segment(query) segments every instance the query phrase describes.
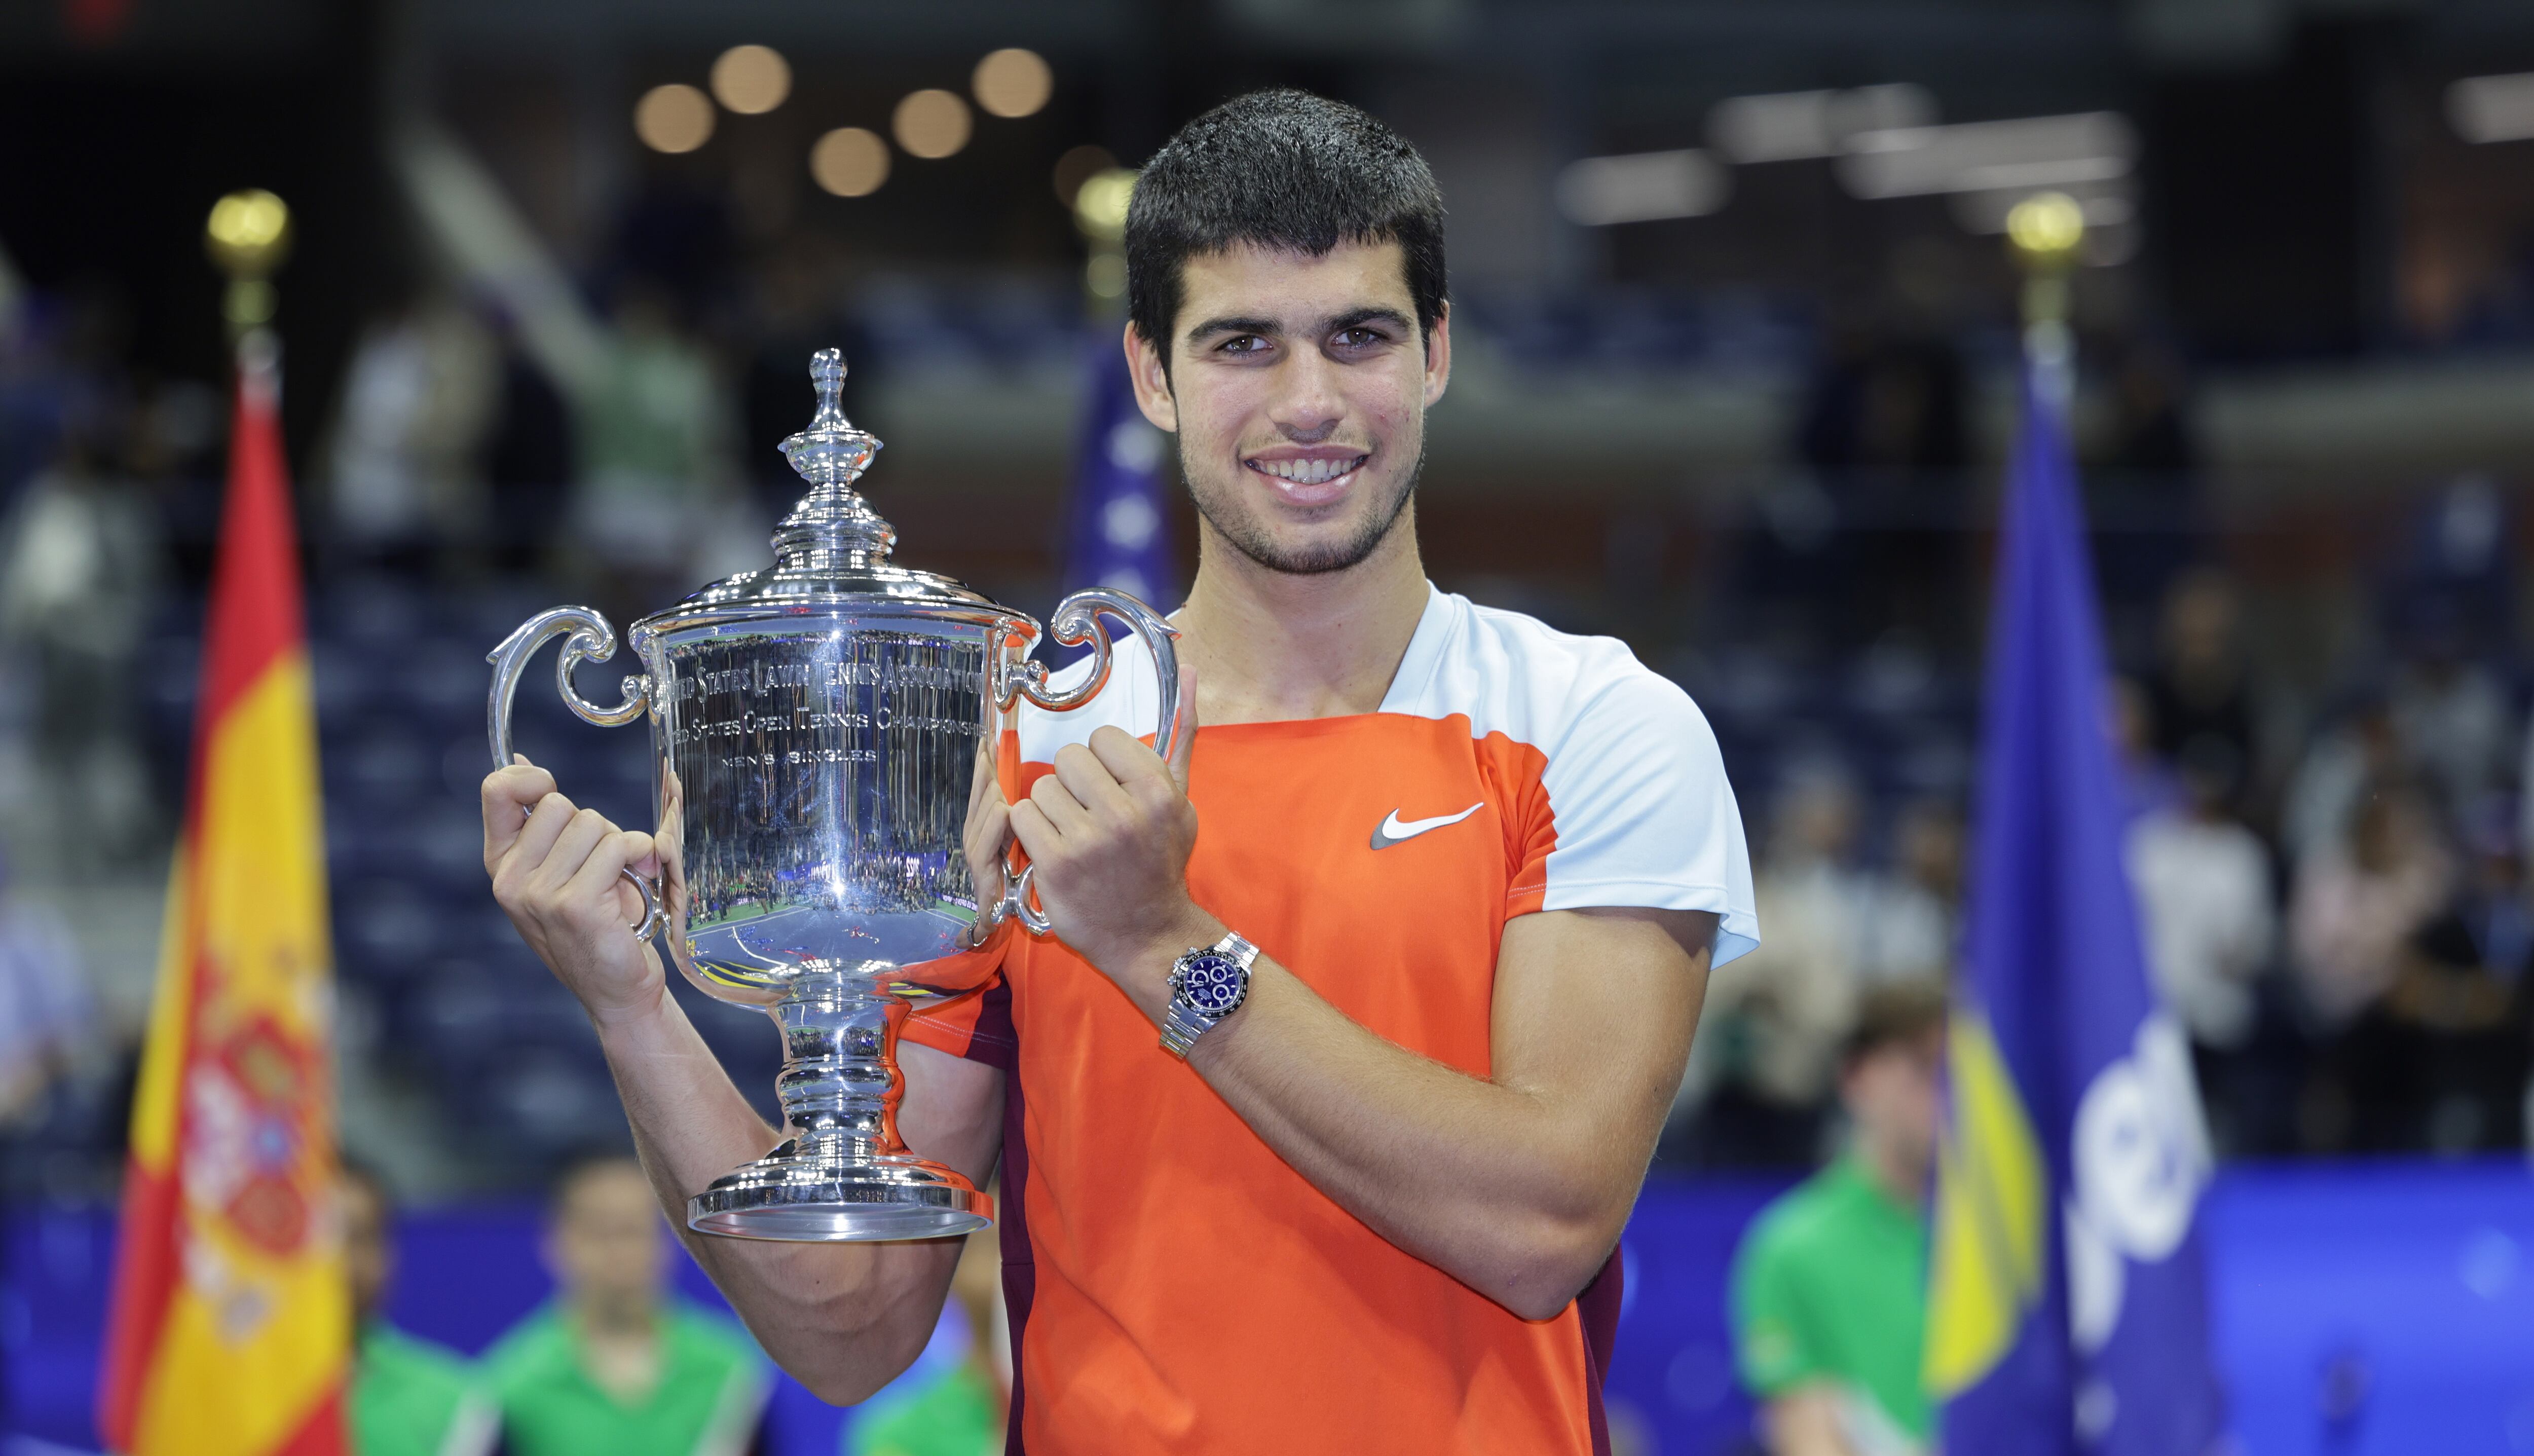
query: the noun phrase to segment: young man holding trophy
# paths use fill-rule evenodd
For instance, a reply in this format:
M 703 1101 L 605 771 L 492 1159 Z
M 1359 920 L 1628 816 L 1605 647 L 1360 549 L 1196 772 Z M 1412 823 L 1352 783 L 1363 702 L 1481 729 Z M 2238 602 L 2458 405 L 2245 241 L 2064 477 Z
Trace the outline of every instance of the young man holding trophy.
M 1709 968 L 1757 943 L 1744 836 L 1711 731 L 1690 701 L 1612 639 L 1572 637 L 1431 587 L 1413 529 L 1426 409 L 1442 395 L 1452 363 L 1439 192 L 1415 150 L 1361 111 L 1291 91 L 1239 97 L 1187 125 L 1142 172 L 1128 220 L 1129 354 L 1145 415 L 1173 435 L 1203 524 L 1199 571 L 1176 628 L 1176 682 L 1139 652 L 1118 654 L 1109 692 L 1069 712 L 1024 708 L 981 747 L 964 828 L 968 904 L 1004 902 L 1006 855 L 1027 860 L 1033 936 L 999 923 L 954 974 L 911 967 L 908 982 L 983 988 L 906 1018 L 900 1128 L 907 1145 L 981 1185 L 999 1163 L 1006 1289 L 1014 1329 L 1013 1450 L 1151 1452 L 1283 1450 L 1606 1451 L 1599 1389 L 1619 1307 L 1617 1242 L 1682 1070 Z M 487 866 L 513 922 L 590 1010 L 656 1188 L 682 1228 L 728 1168 L 777 1145 L 667 995 L 662 960 L 625 926 L 643 914 L 628 876 L 694 874 L 697 845 L 618 827 L 561 796 L 552 775 L 521 760 L 486 779 Z M 784 1243 L 688 1237 L 770 1355 L 823 1396 L 856 1401 L 907 1365 L 935 1327 L 958 1242 Z M 1137 737 L 1176 703 L 1178 729 L 1166 757 Z M 705 792 L 669 774 L 665 802 Z

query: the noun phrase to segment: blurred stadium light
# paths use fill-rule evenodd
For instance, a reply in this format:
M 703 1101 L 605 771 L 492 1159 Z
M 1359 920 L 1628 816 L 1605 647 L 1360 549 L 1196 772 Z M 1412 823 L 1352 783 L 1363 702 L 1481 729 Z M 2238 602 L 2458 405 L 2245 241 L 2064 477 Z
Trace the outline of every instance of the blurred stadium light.
M 653 88 L 641 96 L 634 109 L 634 128 L 644 145 L 662 152 L 676 154 L 695 151 L 711 138 L 715 124 L 712 103 L 697 87 L 674 82 Z
M 897 104 L 892 117 L 892 130 L 899 147 L 912 155 L 923 159 L 940 159 L 955 154 L 967 145 L 974 127 L 967 103 L 955 93 L 941 89 L 925 89 L 910 93 Z
M 2452 83 L 2445 91 L 2445 112 L 2450 125 L 2464 141 L 2479 144 L 2534 139 L 2534 72 L 2467 78 Z
M 2139 144 L 2132 125 L 2117 112 L 2100 111 L 1942 126 L 1898 128 L 1860 133 L 1849 140 L 1847 153 L 1837 163 L 1840 182 L 1861 199 L 2067 186 L 2125 177 L 2134 165 Z
M 873 194 L 885 182 L 891 165 L 887 145 L 875 133 L 860 127 L 843 127 L 825 133 L 813 147 L 810 161 L 811 174 L 821 189 L 837 197 L 856 198 Z
M 750 115 L 768 113 L 780 106 L 790 93 L 792 83 L 791 67 L 782 55 L 771 47 L 754 43 L 732 46 L 716 59 L 709 76 L 714 98 L 734 113 Z
M 1016 47 L 996 50 L 979 61 L 972 78 L 972 89 L 979 106 L 993 116 L 1008 119 L 1027 117 L 1044 107 L 1054 92 L 1054 75 L 1047 62 L 1033 51 Z
M 1556 199 L 1560 212 L 1573 223 L 1592 226 L 1705 215 L 1722 207 L 1732 193 L 1729 173 L 1703 150 L 1687 150 L 1584 158 L 1569 164 L 1557 178 Z
M 1729 161 L 1743 164 L 1836 156 L 1857 133 L 1931 126 L 1937 119 L 1936 97 L 1922 87 L 1899 82 L 1840 91 L 1821 90 L 1731 97 L 1718 103 L 1708 115 L 1707 134 L 1710 145 Z

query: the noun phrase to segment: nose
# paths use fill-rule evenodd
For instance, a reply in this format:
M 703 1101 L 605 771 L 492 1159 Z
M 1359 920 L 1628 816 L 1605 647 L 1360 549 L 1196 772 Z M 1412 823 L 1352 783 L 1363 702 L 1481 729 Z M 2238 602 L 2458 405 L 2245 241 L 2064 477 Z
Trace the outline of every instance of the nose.
M 1337 366 L 1315 349 L 1297 349 L 1289 353 L 1278 373 L 1277 390 L 1268 414 L 1285 439 L 1297 445 L 1315 445 L 1331 437 L 1345 417 L 1345 406 L 1335 374 Z

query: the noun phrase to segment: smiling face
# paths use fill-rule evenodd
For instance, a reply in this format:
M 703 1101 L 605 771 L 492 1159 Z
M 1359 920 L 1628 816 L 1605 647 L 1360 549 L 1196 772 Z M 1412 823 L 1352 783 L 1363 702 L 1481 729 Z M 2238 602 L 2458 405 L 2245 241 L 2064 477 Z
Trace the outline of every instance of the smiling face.
M 1343 243 L 1322 255 L 1245 247 L 1191 258 L 1183 265 L 1180 306 L 1167 359 L 1131 326 L 1125 335 L 1141 407 L 1154 424 L 1176 435 L 1182 470 L 1197 508 L 1213 532 L 1249 561 L 1272 572 L 1302 576 L 1344 571 L 1368 559 L 1407 517 L 1422 457 L 1424 409 L 1441 396 L 1450 367 L 1448 317 L 1421 338 L 1398 244 Z

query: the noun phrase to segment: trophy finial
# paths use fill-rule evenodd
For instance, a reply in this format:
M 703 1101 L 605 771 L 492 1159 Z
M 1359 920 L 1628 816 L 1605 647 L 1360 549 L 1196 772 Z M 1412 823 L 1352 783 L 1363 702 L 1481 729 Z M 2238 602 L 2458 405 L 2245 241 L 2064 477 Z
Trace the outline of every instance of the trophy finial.
M 841 350 L 830 346 L 814 352 L 809 370 L 818 404 L 809 427 L 782 442 L 780 450 L 794 469 L 813 487 L 778 526 L 772 540 L 779 564 L 875 563 L 885 559 L 895 534 L 853 488 L 882 442 L 852 425 L 842 410 L 840 396 L 847 370 Z
M 852 425 L 841 408 L 840 394 L 847 369 L 840 349 L 829 347 L 814 353 L 810 371 L 817 398 L 815 414 L 807 429 L 785 440 L 780 448 L 795 470 L 815 487 L 850 486 L 867 467 L 882 442 Z
M 840 401 L 841 387 L 848 371 L 840 348 L 828 347 L 816 351 L 811 360 L 810 373 L 818 402 L 812 427 L 813 431 L 829 426 L 849 428 L 845 423 Z

